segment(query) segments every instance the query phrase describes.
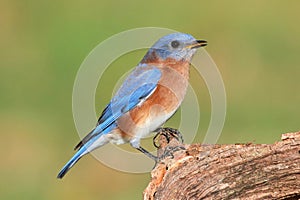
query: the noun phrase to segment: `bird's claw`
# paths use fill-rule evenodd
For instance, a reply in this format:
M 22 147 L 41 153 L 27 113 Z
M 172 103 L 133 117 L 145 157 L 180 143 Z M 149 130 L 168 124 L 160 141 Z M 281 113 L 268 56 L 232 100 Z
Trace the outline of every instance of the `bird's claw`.
M 186 150 L 187 149 L 183 146 L 178 146 L 170 147 L 172 146 L 168 147 L 167 147 L 164 152 L 158 159 L 160 160 L 165 159 L 165 158 L 170 156 L 173 160 L 174 157 L 174 152 L 182 150 Z
M 153 141 L 153 145 L 157 148 L 161 147 L 159 146 L 161 145 L 157 145 L 157 142 L 158 136 L 163 135 L 166 139 L 168 144 L 170 142 L 172 138 L 178 139 L 177 140 L 181 143 L 185 142 L 184 141 L 182 134 L 177 129 L 169 128 L 160 128 L 158 129 L 157 130 L 157 134 L 154 136 Z

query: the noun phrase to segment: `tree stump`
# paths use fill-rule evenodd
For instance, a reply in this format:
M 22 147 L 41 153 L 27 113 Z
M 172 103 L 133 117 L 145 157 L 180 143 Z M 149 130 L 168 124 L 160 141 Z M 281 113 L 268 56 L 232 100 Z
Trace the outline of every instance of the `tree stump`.
M 282 135 L 282 140 L 273 144 L 240 144 L 220 145 L 182 144 L 178 139 L 178 133 L 173 129 L 167 128 L 161 130 L 158 135 L 156 143 L 158 147 L 158 156 L 161 158 L 151 173 L 152 179 L 144 192 L 144 200 L 148 200 L 157 199 L 161 200 L 196 199 L 259 199 L 300 199 L 300 132 L 294 133 L 287 133 Z

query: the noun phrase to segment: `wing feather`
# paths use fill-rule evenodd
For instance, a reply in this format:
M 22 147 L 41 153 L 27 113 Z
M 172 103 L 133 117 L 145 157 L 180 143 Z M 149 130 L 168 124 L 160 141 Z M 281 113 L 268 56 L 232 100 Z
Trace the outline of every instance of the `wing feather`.
M 117 119 L 127 112 L 139 105 L 148 98 L 154 92 L 161 77 L 161 71 L 157 67 L 153 66 L 137 66 L 133 71 L 125 80 L 123 84 L 103 111 L 95 127 L 88 135 L 84 137 L 80 143 L 76 145 L 75 150 L 80 148 L 92 138 L 102 133 L 106 128 L 115 123 Z

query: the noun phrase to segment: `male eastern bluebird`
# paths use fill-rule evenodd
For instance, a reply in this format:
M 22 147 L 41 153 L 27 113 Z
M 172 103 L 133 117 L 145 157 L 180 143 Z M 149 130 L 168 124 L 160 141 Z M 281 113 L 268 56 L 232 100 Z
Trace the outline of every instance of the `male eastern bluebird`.
M 161 38 L 151 47 L 142 60 L 126 79 L 120 88 L 106 107 L 102 113 L 94 129 L 87 135 L 82 140 L 75 148 L 78 150 L 62 169 L 59 173 L 57 177 L 62 178 L 75 163 L 84 155 L 109 142 L 117 144 L 123 144 L 128 142 L 135 148 L 156 161 L 156 157 L 140 146 L 140 139 L 161 127 L 176 111 L 182 102 L 184 98 L 188 85 L 190 62 L 198 47 L 206 46 L 207 42 L 203 40 L 196 40 L 193 36 L 183 33 L 172 33 Z

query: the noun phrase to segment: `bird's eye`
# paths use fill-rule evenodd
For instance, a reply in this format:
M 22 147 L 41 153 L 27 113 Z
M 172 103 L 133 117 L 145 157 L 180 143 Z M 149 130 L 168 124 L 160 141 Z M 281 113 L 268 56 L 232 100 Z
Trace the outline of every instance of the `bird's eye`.
M 171 46 L 174 48 L 178 48 L 180 44 L 179 41 L 175 40 L 171 42 Z

